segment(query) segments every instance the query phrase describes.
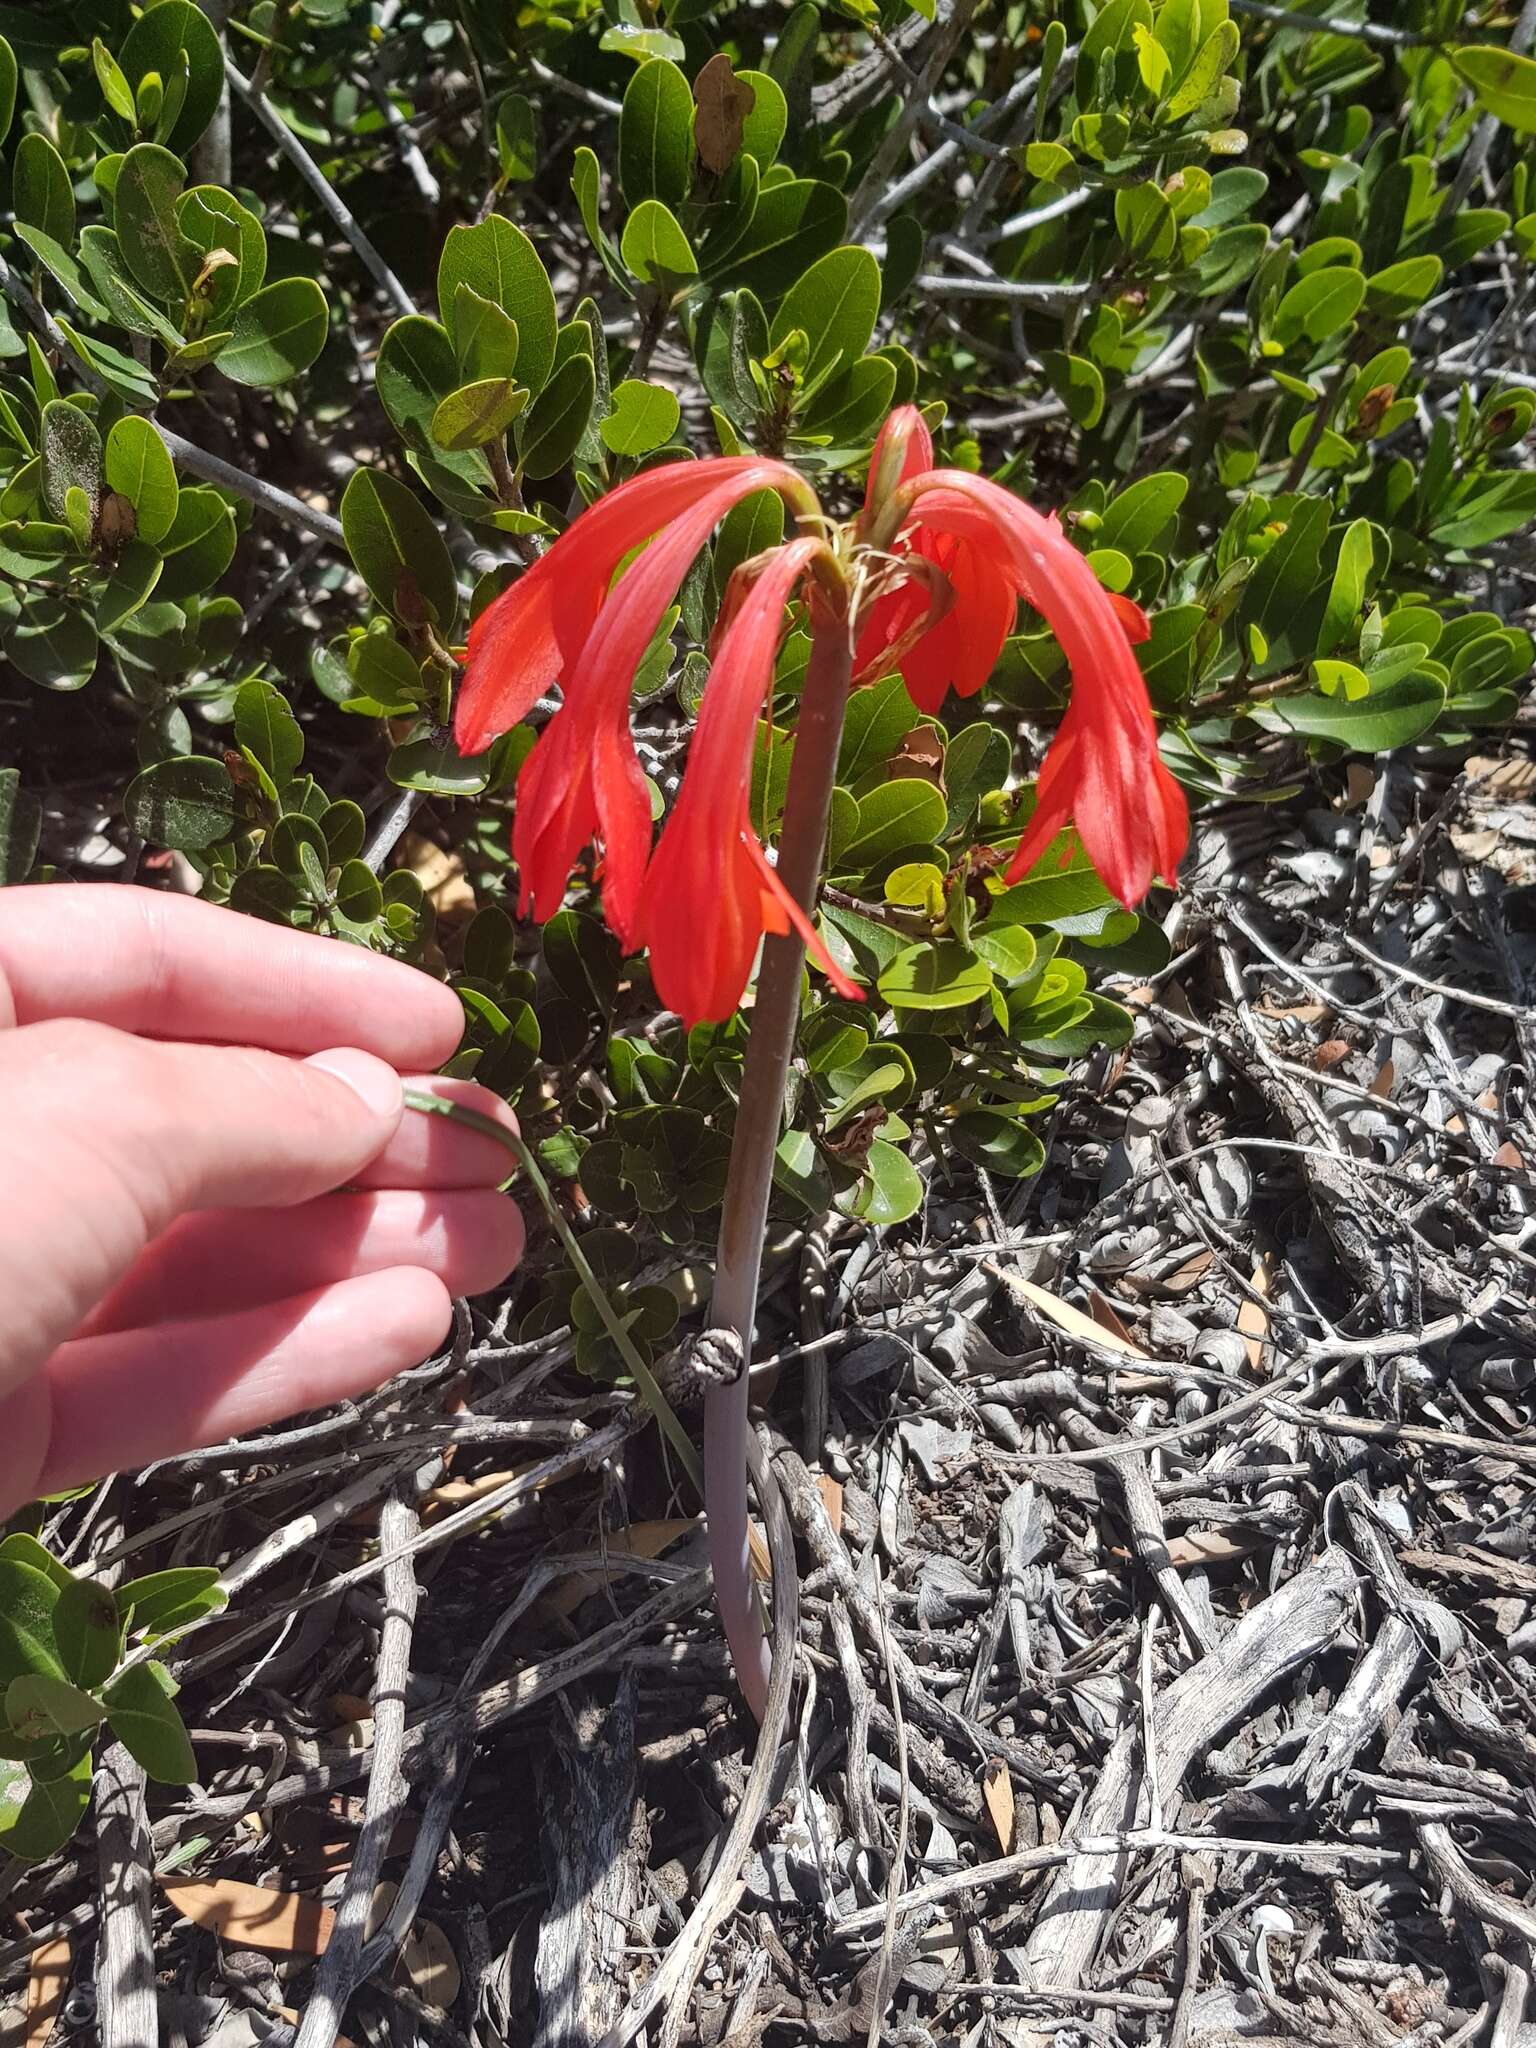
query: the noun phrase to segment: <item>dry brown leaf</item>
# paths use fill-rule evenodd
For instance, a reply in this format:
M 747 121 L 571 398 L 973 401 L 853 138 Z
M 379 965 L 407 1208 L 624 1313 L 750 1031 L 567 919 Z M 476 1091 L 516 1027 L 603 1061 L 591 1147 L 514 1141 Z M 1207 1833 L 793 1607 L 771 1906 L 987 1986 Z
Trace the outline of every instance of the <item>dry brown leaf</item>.
M 1390 1099 L 1395 1083 L 1395 1065 L 1389 1060 L 1384 1062 L 1369 1085 L 1368 1093 L 1379 1099 Z
M 1168 1561 L 1176 1568 L 1235 1561 L 1251 1553 L 1258 1545 L 1253 1538 L 1233 1537 L 1217 1531 L 1184 1532 L 1170 1538 L 1166 1545 Z
M 843 1507 L 844 1489 L 838 1481 L 826 1474 L 819 1474 L 816 1483 L 834 1533 L 841 1536 L 843 1520 Z
M 1346 766 L 1346 790 L 1340 808 L 1347 811 L 1358 808 L 1368 800 L 1375 787 L 1375 774 L 1367 763 L 1352 760 Z
M 1315 1023 L 1322 1022 L 1333 1014 L 1331 1008 L 1324 1003 L 1286 1004 L 1265 997 L 1256 1007 L 1261 1015 L 1304 1023 Z
M 1015 1802 L 1011 1778 L 1006 1764 L 998 1762 L 988 1770 L 982 1781 L 983 1796 L 1003 1855 L 1011 1854 L 1015 1829 Z
M 414 873 L 428 899 L 433 905 L 439 921 L 450 925 L 466 921 L 473 916 L 478 906 L 474 892 L 466 878 L 463 859 L 456 853 L 446 852 L 421 834 L 407 834 L 401 840 L 397 865 Z
M 231 1879 L 179 1883 L 160 1880 L 162 1892 L 176 1913 L 234 1945 L 287 1954 L 318 1955 L 324 1952 L 334 1924 L 334 1914 L 317 1900 L 297 1892 L 281 1892 Z
M 1150 1291 L 1178 1298 L 1192 1291 L 1207 1274 L 1214 1262 L 1213 1253 L 1203 1249 L 1193 1254 L 1172 1272 L 1162 1277 Z
M 461 1974 L 453 1947 L 441 1927 L 429 1919 L 417 1918 L 412 1922 L 396 1958 L 394 1974 L 397 1981 L 408 1982 L 423 2001 L 444 2011 L 456 2001 L 461 1985 Z M 374 1888 L 365 1922 L 365 1942 L 382 1931 L 400 1891 L 394 1881 L 382 1880 Z
M 681 1537 L 696 1530 L 700 1524 L 692 1519 L 639 1521 L 609 1535 L 604 1547 L 615 1554 L 643 1558 L 656 1558 Z M 541 1605 L 547 1613 L 566 1618 L 607 1581 L 610 1575 L 597 1569 L 572 1574 L 546 1596 Z
M 745 118 L 756 105 L 755 90 L 737 77 L 725 52 L 719 52 L 704 65 L 695 80 L 693 90 L 696 109 L 694 139 L 698 154 L 708 170 L 718 177 L 728 170 L 741 151 Z
M 1256 1372 L 1261 1369 L 1264 1343 L 1270 1328 L 1270 1319 L 1263 1302 L 1246 1295 L 1237 1312 L 1236 1327 L 1245 1340 L 1250 1365 Z M 1267 1297 L 1272 1293 L 1273 1261 L 1268 1253 L 1260 1256 L 1253 1269 L 1251 1283 L 1258 1294 Z
M 1536 794 L 1536 760 L 1519 756 L 1507 757 L 1471 756 L 1464 765 L 1464 775 L 1467 783 L 1479 786 L 1480 793 L 1492 790 L 1505 799 Z
M 1129 1340 L 1110 1331 L 1081 1310 L 1038 1285 L 987 1261 L 985 1270 L 1001 1280 L 1008 1289 L 1065 1333 L 1097 1346 L 1145 1361 L 1150 1356 Z
M 943 774 L 944 752 L 943 742 L 933 727 L 919 724 L 908 733 L 886 764 L 890 779 L 914 779 L 926 781 L 943 793 L 946 787 Z
M 516 1478 L 521 1467 L 480 1474 L 471 1479 L 448 1480 L 429 1490 L 425 1498 L 429 1504 L 459 1507 L 484 1497 Z
M 461 1986 L 461 1972 L 451 1942 L 438 1924 L 428 1919 L 417 1919 L 401 1949 L 396 1975 L 404 1973 L 420 1998 L 429 2005 L 446 2011 L 456 2003 Z
M 1349 1056 L 1351 1048 L 1347 1040 L 1332 1038 L 1320 1043 L 1312 1052 L 1312 1064 L 1315 1070 L 1326 1073 Z
M 44 1943 L 31 1953 L 25 2004 L 26 2021 L 25 2048 L 45 2048 L 65 1999 L 71 1965 L 71 1952 L 68 1940 L 62 1937 Z
M 1458 828 L 1451 831 L 1450 838 L 1457 853 L 1470 863 L 1485 864 L 1499 851 L 1503 836 L 1496 830 L 1489 828 Z
M 1522 1170 L 1525 1162 L 1522 1155 L 1512 1141 L 1505 1140 L 1497 1149 L 1493 1155 L 1490 1164 L 1518 1171 Z

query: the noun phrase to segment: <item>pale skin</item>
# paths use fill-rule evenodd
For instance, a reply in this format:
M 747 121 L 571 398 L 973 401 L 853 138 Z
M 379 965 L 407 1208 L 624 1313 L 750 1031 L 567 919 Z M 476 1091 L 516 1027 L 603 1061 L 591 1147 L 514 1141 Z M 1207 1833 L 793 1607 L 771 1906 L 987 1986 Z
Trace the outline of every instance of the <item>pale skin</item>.
M 403 1109 L 404 1086 L 441 1092 L 512 1128 L 506 1104 L 472 1083 L 425 1079 L 455 1051 L 462 1018 L 456 997 L 423 973 L 350 946 L 282 929 L 192 900 L 129 887 L 56 885 L 0 890 L 0 1517 L 29 1500 L 365 1391 L 438 1350 L 451 1327 L 451 1298 L 495 1286 L 519 1259 L 524 1233 L 516 1205 L 495 1190 L 507 1174 L 507 1153 L 476 1131 Z

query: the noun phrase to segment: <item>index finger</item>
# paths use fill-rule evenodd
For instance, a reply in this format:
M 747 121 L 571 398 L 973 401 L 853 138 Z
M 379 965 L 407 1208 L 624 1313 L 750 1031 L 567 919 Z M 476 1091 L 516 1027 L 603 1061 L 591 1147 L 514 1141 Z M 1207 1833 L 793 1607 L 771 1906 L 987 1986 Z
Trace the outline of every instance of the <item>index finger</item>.
M 0 1028 L 68 1016 L 95 1020 L 141 1036 L 244 1044 L 300 1055 L 344 1043 L 370 1052 L 399 1069 L 437 1067 L 458 1045 L 463 1017 L 454 994 L 421 971 L 344 943 L 294 931 L 190 898 L 117 884 L 49 884 L 0 889 Z

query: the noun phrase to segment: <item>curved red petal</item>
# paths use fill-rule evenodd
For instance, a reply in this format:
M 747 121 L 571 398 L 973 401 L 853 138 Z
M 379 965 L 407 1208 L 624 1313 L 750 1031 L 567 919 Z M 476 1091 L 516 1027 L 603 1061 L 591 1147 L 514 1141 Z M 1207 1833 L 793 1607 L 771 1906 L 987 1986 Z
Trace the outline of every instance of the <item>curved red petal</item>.
M 621 942 L 630 942 L 650 845 L 650 801 L 627 724 L 632 678 L 690 564 L 719 520 L 741 497 L 776 480 L 784 465 L 745 460 L 689 466 L 711 474 L 712 487 L 689 501 L 628 566 L 603 603 L 566 680 L 566 698 L 530 756 L 519 778 L 512 847 L 525 876 L 523 897 L 541 919 L 558 909 L 571 868 L 585 843 L 597 836 L 604 845 L 604 907 Z
M 1144 682 L 1132 651 L 1124 612 L 1058 526 L 990 480 L 961 472 L 940 471 L 918 480 L 917 516 L 995 553 L 1023 594 L 1044 614 L 1067 657 L 1074 678 L 1070 704 L 1041 770 L 1038 811 L 1008 872 L 1018 873 L 1041 849 L 1041 818 L 1071 819 L 1090 858 L 1112 891 L 1127 905 L 1139 901 L 1157 874 L 1171 874 L 1187 840 L 1187 814 L 1181 794 L 1158 758 L 1156 729 Z
M 733 1012 L 747 982 L 762 932 L 764 892 L 805 937 L 816 958 L 846 992 L 858 993 L 838 972 L 798 908 L 791 903 L 750 827 L 748 804 L 754 734 L 769 684 L 787 597 L 822 545 L 818 540 L 793 541 L 772 556 L 734 618 L 711 670 L 681 789 L 647 870 L 636 920 L 637 934 L 649 948 L 654 982 L 663 1000 L 689 1022 L 721 1021 Z
M 1017 593 L 1005 566 L 968 539 L 919 527 L 912 537 L 912 550 L 934 561 L 949 579 L 954 595 L 951 607 L 923 636 L 901 662 L 902 673 L 914 702 L 925 712 L 938 712 L 950 687 L 963 697 L 977 694 L 989 680 L 1017 617 Z
M 741 482 L 743 491 L 789 483 L 800 489 L 799 478 L 786 465 L 754 456 L 670 463 L 617 486 L 579 516 L 561 537 L 478 615 L 470 630 L 466 663 L 455 710 L 455 737 L 461 753 L 476 754 L 513 726 L 574 663 L 600 611 L 615 571 L 624 557 L 705 496 L 726 485 Z

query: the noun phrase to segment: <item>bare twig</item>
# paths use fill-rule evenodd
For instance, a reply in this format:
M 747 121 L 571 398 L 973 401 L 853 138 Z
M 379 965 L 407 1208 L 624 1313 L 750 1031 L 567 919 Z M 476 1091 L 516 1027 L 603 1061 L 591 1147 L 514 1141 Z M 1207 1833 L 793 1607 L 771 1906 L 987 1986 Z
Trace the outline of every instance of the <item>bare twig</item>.
M 363 1824 L 338 1907 L 332 1935 L 316 1970 L 314 1985 L 297 2031 L 296 2048 L 333 2048 L 348 2004 L 358 1985 L 367 1919 L 384 1856 L 404 1805 L 406 1790 L 401 1767 L 406 1728 L 406 1693 L 419 1592 L 409 1549 L 420 1523 L 410 1494 L 397 1487 L 380 1514 L 380 1543 L 390 1559 L 384 1570 L 385 1614 L 380 1636 L 372 1700 L 374 1739 Z
M 256 116 L 360 260 L 399 313 L 408 315 L 416 313 L 415 303 L 305 147 L 253 80 L 248 79 L 226 58 L 228 83 Z

